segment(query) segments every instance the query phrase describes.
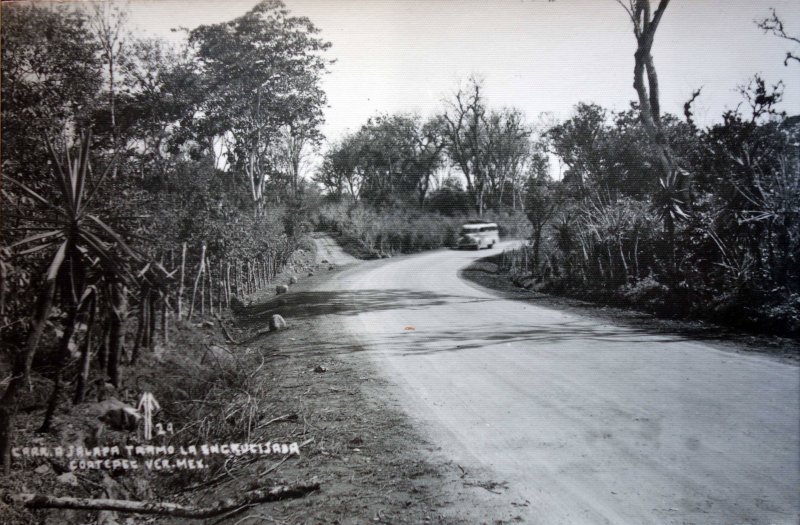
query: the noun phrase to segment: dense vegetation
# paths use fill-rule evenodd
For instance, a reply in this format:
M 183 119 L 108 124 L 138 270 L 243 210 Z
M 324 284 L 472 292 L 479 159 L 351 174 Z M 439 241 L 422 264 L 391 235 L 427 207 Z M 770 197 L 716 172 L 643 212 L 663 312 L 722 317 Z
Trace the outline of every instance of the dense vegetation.
M 530 231 L 523 212 L 525 183 L 531 173 L 544 173 L 547 168 L 544 152 L 532 138 L 534 131 L 517 109 L 492 110 L 488 107 L 480 80 L 471 79 L 446 104 L 441 113 L 427 119 L 412 114 L 380 115 L 370 119 L 357 132 L 347 135 L 328 149 L 314 179 L 327 191 L 327 203 L 320 211 L 320 225 L 343 233 L 348 240 L 355 239 L 365 254 L 404 253 L 455 245 L 459 227 L 468 217 L 499 222 L 502 235 L 525 238 Z
M 522 252 L 506 258 L 508 268 L 541 291 L 579 295 L 636 305 L 658 312 L 713 319 L 728 323 L 790 334 L 798 332 L 800 225 L 797 220 L 800 200 L 800 119 L 773 112 L 781 92 L 771 91 L 758 79 L 744 92 L 754 104 L 747 116 L 735 110 L 726 113 L 722 122 L 702 131 L 673 117 L 665 118 L 669 144 L 676 154 L 681 175 L 676 188 L 665 188 L 649 168 L 655 163 L 646 153 L 635 109 L 614 115 L 594 105 L 579 105 L 571 119 L 548 130 L 546 136 L 551 148 L 567 166 L 561 181 L 543 179 L 528 184 L 527 209 L 534 231 L 532 241 Z
M 318 83 L 328 64 L 323 55 L 328 46 L 308 19 L 291 16 L 279 0 L 265 0 L 237 20 L 191 29 L 183 49 L 158 40 L 135 38 L 126 31 L 126 13 L 109 3 L 89 4 L 75 10 L 64 6 L 4 5 L 2 27 L 2 251 L 0 255 L 0 325 L 4 368 L 11 375 L 0 404 L 0 451 L 7 470 L 10 435 L 24 385 L 35 385 L 33 396 L 49 398 L 41 429 L 46 432 L 68 386 L 73 403 L 82 403 L 94 386 L 108 382 L 121 389 L 127 369 L 135 368 L 140 352 L 168 340 L 170 323 L 196 320 L 265 285 L 280 270 L 311 225 L 308 210 L 320 193 L 299 178 L 300 160 L 320 139 L 318 129 L 326 99 Z

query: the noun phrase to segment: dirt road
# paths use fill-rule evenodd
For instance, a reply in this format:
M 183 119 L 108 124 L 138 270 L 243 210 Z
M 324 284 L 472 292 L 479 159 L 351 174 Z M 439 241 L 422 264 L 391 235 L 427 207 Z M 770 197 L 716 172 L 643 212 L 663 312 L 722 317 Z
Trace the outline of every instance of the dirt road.
M 366 360 L 390 380 L 395 397 L 422 432 L 466 472 L 481 472 L 495 480 L 483 492 L 497 503 L 514 507 L 525 523 L 697 523 L 708 524 L 797 523 L 800 515 L 800 373 L 797 367 L 767 357 L 737 354 L 674 336 L 655 335 L 505 298 L 459 279 L 457 270 L 487 253 L 444 251 L 356 265 L 338 274 L 317 289 L 327 297 L 329 310 L 366 350 L 347 359 Z

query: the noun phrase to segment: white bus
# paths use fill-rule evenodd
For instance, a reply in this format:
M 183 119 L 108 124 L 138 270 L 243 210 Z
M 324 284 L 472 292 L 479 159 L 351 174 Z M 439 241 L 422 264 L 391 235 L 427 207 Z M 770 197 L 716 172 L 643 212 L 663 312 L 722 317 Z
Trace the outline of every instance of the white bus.
M 491 249 L 499 240 L 499 233 L 497 224 L 486 222 L 468 222 L 463 225 L 459 233 L 457 248 L 472 247 L 478 250 L 484 247 Z

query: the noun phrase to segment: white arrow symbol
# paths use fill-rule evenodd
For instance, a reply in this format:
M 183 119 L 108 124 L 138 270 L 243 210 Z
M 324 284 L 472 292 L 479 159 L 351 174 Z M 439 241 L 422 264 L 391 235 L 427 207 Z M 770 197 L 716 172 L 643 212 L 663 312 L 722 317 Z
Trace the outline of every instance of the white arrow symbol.
M 151 392 L 144 392 L 138 404 L 137 410 L 144 413 L 144 437 L 146 441 L 152 439 L 152 416 L 154 411 L 159 411 L 160 406 Z

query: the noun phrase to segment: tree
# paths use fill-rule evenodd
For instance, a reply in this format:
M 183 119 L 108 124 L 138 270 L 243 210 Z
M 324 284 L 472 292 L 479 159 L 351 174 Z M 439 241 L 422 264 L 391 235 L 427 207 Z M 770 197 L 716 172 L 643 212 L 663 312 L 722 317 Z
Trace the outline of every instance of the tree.
M 576 197 L 582 197 L 586 192 L 586 187 L 596 185 L 602 177 L 602 173 L 606 164 L 604 152 L 606 138 L 609 132 L 606 110 L 595 104 L 579 103 L 575 109 L 574 115 L 568 120 L 549 129 L 546 134 L 554 153 L 567 165 L 568 169 L 564 176 L 564 182 L 571 187 Z
M 127 12 L 109 0 L 107 0 L 93 4 L 93 12 L 89 22 L 94 37 L 98 43 L 107 72 L 108 88 L 107 86 L 108 103 L 109 127 L 111 134 L 112 148 L 116 154 L 118 146 L 118 135 L 116 113 L 117 84 L 119 80 L 119 71 L 124 66 L 125 54 L 127 43 L 126 35 L 124 30 L 127 17 Z
M 428 201 L 428 208 L 445 216 L 467 216 L 473 207 L 470 197 L 464 190 L 460 181 L 454 177 L 447 177 L 438 188 L 431 192 Z
M 35 5 L 18 4 L 3 6 L 0 33 L 2 56 L 0 63 L 2 70 L 2 133 L 3 171 L 34 185 L 48 156 L 42 136 L 55 136 L 64 132 L 73 134 L 76 127 L 82 127 L 89 119 L 93 103 L 100 89 L 100 64 L 97 57 L 98 48 L 88 32 L 88 22 L 83 12 L 60 7 L 51 9 Z
M 472 77 L 465 88 L 461 88 L 448 103 L 448 108 L 443 116 L 447 125 L 447 152 L 451 159 L 459 168 L 466 179 L 467 191 L 473 195 L 475 207 L 479 216 L 483 215 L 485 204 L 485 192 L 487 181 L 485 151 L 485 137 L 484 116 L 487 111 L 482 95 L 482 82 Z
M 656 32 L 670 0 L 659 0 L 656 10 L 652 12 L 650 0 L 617 0 L 630 17 L 637 43 L 634 67 L 634 79 L 633 86 L 637 93 L 641 120 L 651 143 L 651 149 L 656 160 L 660 186 L 654 197 L 654 204 L 663 220 L 669 246 L 670 280 L 674 285 L 677 271 L 675 255 L 675 222 L 687 216 L 682 209 L 684 192 L 681 178 L 683 173 L 676 165 L 665 134 L 661 116 L 659 94 L 659 82 L 651 52 Z
M 442 159 L 440 154 L 444 146 L 440 131 L 440 122 L 437 118 L 424 123 L 419 116 L 399 114 L 380 116 L 371 119 L 358 131 L 358 139 L 360 144 L 359 159 L 365 175 L 365 182 L 363 196 L 376 206 L 413 202 L 422 205 L 430 185 L 430 178 Z
M 227 155 L 232 167 L 242 175 L 258 212 L 264 206 L 266 181 L 275 171 L 273 152 L 281 127 L 310 123 L 312 130 L 320 121 L 326 98 L 319 84 L 327 64 L 320 54 L 331 45 L 316 36 L 320 32 L 307 18 L 289 16 L 289 12 L 280 0 L 264 0 L 243 16 L 226 23 L 200 26 L 189 33 L 190 44 L 195 47 L 201 74 L 205 79 L 207 94 L 195 113 L 195 125 L 208 139 L 225 135 L 231 137 Z
M 532 173 L 528 181 L 525 204 L 525 211 L 532 227 L 532 233 L 533 265 L 534 271 L 538 271 L 540 258 L 542 235 L 546 226 L 558 209 L 560 204 L 560 192 L 557 184 L 550 180 L 545 172 L 537 170 Z
M 524 122 L 524 115 L 517 109 L 506 108 L 500 111 L 491 111 L 488 116 L 484 118 L 484 125 L 486 129 L 486 174 L 493 206 L 498 209 L 503 203 L 505 191 L 509 185 L 512 191 L 512 201 L 515 201 L 516 188 L 530 154 L 530 145 L 529 140 L 531 131 Z
M 800 38 L 786 33 L 783 22 L 777 14 L 776 10 L 773 8 L 771 11 L 771 16 L 756 22 L 757 26 L 762 29 L 766 33 L 770 33 L 780 38 L 796 44 L 800 44 Z M 787 51 L 784 61 L 784 65 L 787 67 L 790 61 L 794 61 L 800 63 L 800 56 L 797 55 L 790 51 Z
M 185 138 L 185 123 L 192 114 L 193 107 L 197 106 L 204 95 L 202 80 L 197 72 L 191 56 L 186 48 L 175 48 L 165 41 L 157 39 L 138 39 L 130 43 L 128 56 L 123 68 L 125 85 L 130 94 L 117 99 L 118 130 L 129 147 L 133 146 L 137 150 L 138 170 L 142 175 L 146 171 L 164 178 L 179 159 L 179 145 Z
M 339 197 L 348 192 L 353 201 L 360 201 L 363 185 L 365 178 L 364 170 L 361 161 L 361 141 L 358 135 L 353 134 L 344 137 L 340 142 L 331 146 L 324 156 L 322 165 L 315 175 L 314 180 L 321 184 L 331 193 Z

